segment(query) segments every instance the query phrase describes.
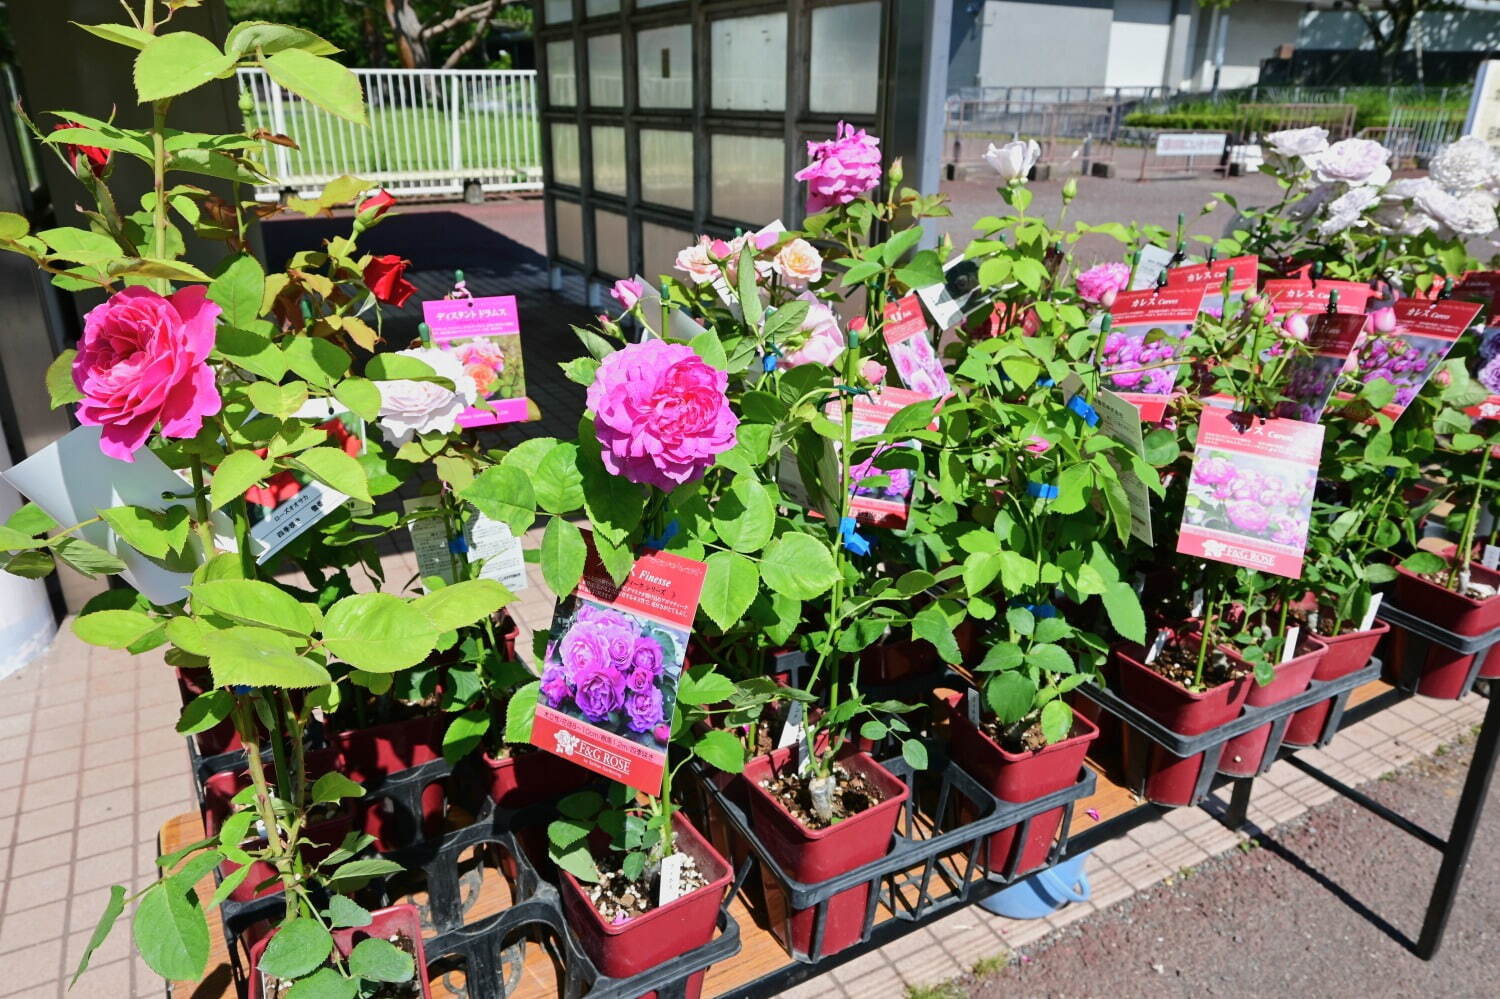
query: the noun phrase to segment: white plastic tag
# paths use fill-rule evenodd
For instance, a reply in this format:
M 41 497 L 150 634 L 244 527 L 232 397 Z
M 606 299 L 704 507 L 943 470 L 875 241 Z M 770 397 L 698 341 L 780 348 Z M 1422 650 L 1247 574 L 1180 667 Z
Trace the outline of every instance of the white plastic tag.
M 1369 631 L 1373 626 L 1375 618 L 1383 597 L 1383 593 L 1378 593 L 1373 595 L 1368 608 L 1361 622 L 1359 631 Z
M 1167 629 L 1159 629 L 1154 638 L 1147 652 L 1144 660 L 1145 664 L 1152 664 L 1160 654 L 1168 639 L 1169 633 Z
M 803 702 L 797 701 L 790 705 L 785 722 L 777 742 L 778 749 L 798 744 L 803 738 L 804 728 L 805 706 Z
M 675 852 L 662 859 L 660 869 L 660 886 L 658 904 L 665 905 L 684 895 L 683 869 L 687 859 L 686 854 Z
M 1500 546 L 1487 544 L 1484 546 L 1481 563 L 1485 567 L 1491 569 L 1500 568 Z
M 1190 617 L 1195 618 L 1200 618 L 1204 612 L 1205 599 L 1204 590 L 1201 588 L 1196 588 L 1192 595 L 1192 605 L 1190 611 Z
M 1288 662 L 1295 657 L 1300 635 L 1300 626 L 1293 625 L 1287 629 L 1280 662 L 1284 663 Z
M 979 695 L 977 690 L 969 689 L 965 695 L 965 703 L 968 719 L 970 723 L 977 727 L 980 722 L 980 714 Z

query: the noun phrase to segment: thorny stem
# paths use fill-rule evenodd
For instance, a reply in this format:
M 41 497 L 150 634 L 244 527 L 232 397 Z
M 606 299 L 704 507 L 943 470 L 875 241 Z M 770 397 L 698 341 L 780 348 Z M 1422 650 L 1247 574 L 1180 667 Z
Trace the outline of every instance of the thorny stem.
M 286 850 L 281 838 L 281 832 L 272 803 L 272 796 L 261 756 L 262 752 L 253 712 L 250 708 L 248 697 L 236 694 L 233 718 L 245 750 L 249 772 L 255 792 L 255 807 L 264 829 L 269 852 L 286 889 L 290 892 L 296 884 L 296 876 L 291 864 L 284 860 Z
M 1486 479 L 1491 452 L 1491 447 L 1487 441 L 1483 446 L 1478 476 L 1475 487 L 1475 491 L 1466 514 L 1458 548 L 1450 566 L 1446 587 L 1451 590 L 1462 581 L 1466 583 L 1469 576 L 1469 563 L 1471 558 L 1478 515 L 1483 499 L 1483 483 Z

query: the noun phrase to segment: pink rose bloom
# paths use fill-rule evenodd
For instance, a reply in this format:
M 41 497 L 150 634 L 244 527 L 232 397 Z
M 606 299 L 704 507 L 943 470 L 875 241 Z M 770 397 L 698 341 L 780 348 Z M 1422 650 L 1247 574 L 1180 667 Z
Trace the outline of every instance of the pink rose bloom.
M 80 424 L 102 427 L 101 449 L 104 454 L 129 463 L 158 423 L 163 437 L 188 438 L 200 432 L 204 417 L 219 413 L 222 403 L 212 370 L 206 362 L 215 344 L 215 324 L 221 308 L 207 299 L 204 285 L 186 286 L 166 298 L 143 286 L 126 287 L 86 314 L 85 327 L 72 368 L 74 382 L 84 396 L 75 410 Z
M 1381 333 L 1389 333 L 1394 331 L 1397 325 L 1394 310 L 1390 307 L 1376 309 L 1369 313 L 1365 326 L 1366 330 Z
M 861 362 L 860 371 L 863 378 L 873 385 L 882 385 L 887 372 L 887 367 L 872 359 L 868 358 Z
M 808 154 L 811 158 L 809 165 L 795 174 L 795 179 L 808 183 L 807 213 L 815 214 L 836 206 L 850 203 L 877 186 L 881 176 L 879 139 L 844 122 L 839 122 L 834 140 L 807 143 Z
M 646 290 L 643 283 L 634 279 L 622 279 L 615 282 L 610 291 L 610 295 L 619 303 L 622 309 L 629 310 L 642 298 Z
M 685 248 L 678 253 L 675 259 L 675 268 L 688 274 L 693 283 L 700 284 L 712 281 L 720 273 L 718 265 L 709 257 L 710 237 L 701 234 L 696 243 Z
M 1307 341 L 1310 331 L 1306 318 L 1300 313 L 1292 313 L 1285 318 L 1282 324 L 1282 332 L 1287 338 L 1303 342 Z
M 1077 289 L 1083 300 L 1096 304 L 1103 303 L 1105 296 L 1126 289 L 1130 278 L 1130 267 L 1122 262 L 1108 262 L 1089 269 L 1079 274 L 1076 280 Z
M 667 491 L 700 477 L 719 454 L 735 446 L 738 421 L 726 398 L 727 374 L 707 365 L 689 346 L 652 339 L 620 349 L 604 359 L 587 394 L 587 406 L 596 415 L 596 432 L 604 465 L 613 474 Z
M 1259 503 L 1252 500 L 1238 500 L 1228 504 L 1225 509 L 1226 515 L 1231 524 L 1241 531 L 1256 533 L 1263 531 L 1270 522 L 1269 511 Z
M 1220 457 L 1210 457 L 1197 464 L 1194 473 L 1194 479 L 1208 485 L 1217 485 L 1227 483 L 1235 479 L 1238 473 L 1236 467 L 1227 459 Z
M 809 312 L 801 327 L 807 338 L 797 349 L 785 354 L 779 363 L 782 368 L 790 368 L 810 363 L 832 365 L 843 351 L 846 343 L 844 335 L 838 324 L 836 316 L 828 306 L 805 292 L 800 299 L 809 302 Z
M 791 241 L 779 250 L 771 264 L 787 287 L 797 290 L 805 289 L 808 284 L 818 281 L 822 275 L 822 258 L 816 249 L 805 240 L 798 238 Z

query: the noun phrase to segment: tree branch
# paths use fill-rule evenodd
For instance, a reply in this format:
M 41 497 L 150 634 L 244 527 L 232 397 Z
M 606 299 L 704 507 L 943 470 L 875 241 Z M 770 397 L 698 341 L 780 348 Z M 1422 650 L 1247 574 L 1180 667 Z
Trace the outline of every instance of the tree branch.
M 421 29 L 420 36 L 423 40 L 428 40 L 463 24 L 476 19 L 482 14 L 482 20 L 486 23 L 493 14 L 496 4 L 495 0 L 484 0 L 484 2 L 477 3 L 461 8 L 446 18 Z
M 488 28 L 499 0 L 486 0 L 486 2 L 474 6 L 485 8 L 482 15 L 475 19 L 475 27 L 469 38 L 462 43 L 451 52 L 444 61 L 442 69 L 451 69 L 460 62 L 481 42 Z

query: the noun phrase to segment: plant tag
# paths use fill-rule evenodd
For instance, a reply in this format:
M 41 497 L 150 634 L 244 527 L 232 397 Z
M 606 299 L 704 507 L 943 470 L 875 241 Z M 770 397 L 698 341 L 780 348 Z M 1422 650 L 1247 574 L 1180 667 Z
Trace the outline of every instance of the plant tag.
M 682 896 L 685 892 L 683 870 L 688 857 L 679 851 L 662 859 L 660 866 L 660 883 L 658 905 L 665 905 Z
M 1297 647 L 1300 634 L 1300 626 L 1289 626 L 1286 634 L 1280 662 L 1284 663 L 1288 662 L 1295 657 Z
M 1369 631 L 1373 626 L 1377 612 L 1383 599 L 1383 593 L 1376 593 L 1372 597 L 1368 608 L 1361 622 L 1359 631 Z
M 803 739 L 804 729 L 805 705 L 800 700 L 792 703 L 788 710 L 786 720 L 777 743 L 778 749 L 798 744 Z
M 1141 417 L 1138 409 L 1124 398 L 1106 389 L 1100 389 L 1092 404 L 1099 418 L 1099 428 L 1105 435 L 1127 447 L 1144 461 L 1145 451 Z M 1151 522 L 1150 489 L 1137 475 L 1132 467 L 1111 453 L 1108 458 L 1116 472 L 1129 504 L 1130 534 L 1144 544 L 1154 545 Z M 1068 381 L 1064 380 L 1065 393 Z M 1078 377 L 1070 374 L 1069 379 Z
M 1166 629 L 1159 629 L 1156 634 L 1147 652 L 1144 660 L 1145 664 L 1152 664 L 1160 654 L 1169 637 L 1169 631 Z
M 965 695 L 965 704 L 969 722 L 977 727 L 980 723 L 980 715 L 979 694 L 977 690 L 970 688 Z
M 468 428 L 527 421 L 530 417 L 526 398 L 518 304 L 513 294 L 475 298 L 446 299 L 422 302 L 423 317 L 430 329 L 433 347 L 454 358 L 465 374 L 474 379 L 481 404 L 471 405 L 457 417 L 457 426 Z
M 411 521 L 408 526 L 420 577 L 437 576 L 450 585 L 455 581 L 455 569 L 465 563 L 479 567 L 472 577 L 496 580 L 514 593 L 525 589 L 529 586 L 520 542 L 505 524 L 484 516 L 471 506 L 465 506 L 466 525 L 462 537 L 450 537 L 443 517 L 426 517 Z M 416 510 L 435 508 L 438 504 L 437 497 L 421 496 L 404 501 L 404 509 L 409 514 Z
M 1205 596 L 1204 589 L 1200 587 L 1194 590 L 1192 596 L 1192 603 L 1189 616 L 1196 619 L 1201 617 L 1204 611 L 1205 601 Z
M 1140 254 L 1131 286 L 1132 290 L 1153 289 L 1160 275 L 1167 269 L 1174 257 L 1171 250 L 1151 244 L 1140 248 Z
M 1500 568 L 1500 546 L 1486 544 L 1484 547 L 1481 561 L 1481 565 L 1486 568 L 1493 569 Z
M 1135 356 L 1150 337 L 1152 341 L 1173 344 L 1186 338 L 1197 319 L 1206 289 L 1201 287 L 1165 287 L 1119 292 L 1111 311 L 1113 326 L 1109 340 L 1124 345 L 1106 352 L 1102 387 L 1114 391 L 1137 410 L 1143 421 L 1154 423 L 1161 421 L 1174 393 L 1180 366 L 1172 364 L 1144 369 L 1140 361 L 1127 359 Z
M 914 292 L 899 300 L 885 303 L 882 333 L 894 366 L 903 385 L 930 398 L 942 398 L 950 394 L 950 383 L 933 346 L 921 302 Z

